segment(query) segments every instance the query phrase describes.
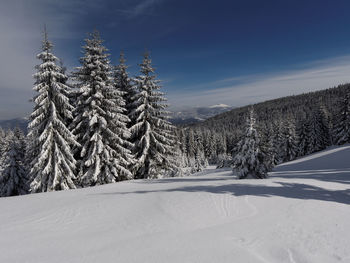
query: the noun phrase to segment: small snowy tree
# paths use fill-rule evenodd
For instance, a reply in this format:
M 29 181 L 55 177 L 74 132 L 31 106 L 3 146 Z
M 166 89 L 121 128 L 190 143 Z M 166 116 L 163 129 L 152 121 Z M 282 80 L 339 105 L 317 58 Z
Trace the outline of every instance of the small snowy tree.
M 350 143 L 350 101 L 349 94 L 347 94 L 343 100 L 339 103 L 340 107 L 338 112 L 334 129 L 335 139 L 335 143 L 339 145 L 346 143 Z
M 42 52 L 36 56 L 43 62 L 36 67 L 37 72 L 33 77 L 37 80 L 33 89 L 39 93 L 33 99 L 35 104 L 33 113 L 30 115 L 31 120 L 28 126 L 29 130 L 30 145 L 29 145 L 31 161 L 30 168 L 31 181 L 31 192 L 40 192 L 71 189 L 76 187 L 74 183 L 76 163 L 71 148 L 72 146 L 77 144 L 74 136 L 66 125 L 65 120 L 72 118 L 72 113 L 73 107 L 70 105 L 67 92 L 70 88 L 62 82 L 67 78 L 62 74 L 62 70 L 56 63 L 58 59 L 51 53 L 52 45 L 49 41 L 45 29 L 45 33 L 42 48 Z
M 174 128 L 167 119 L 168 112 L 164 110 L 168 107 L 164 103 L 166 100 L 163 93 L 159 91 L 160 89 L 159 82 L 154 74 L 154 69 L 151 64 L 151 60 L 148 53 L 145 53 L 143 61 L 140 65 L 140 69 L 141 75 L 135 78 L 137 93 L 133 98 L 134 104 L 137 108 L 131 113 L 135 121 L 131 129 L 135 146 L 134 153 L 137 160 L 137 166 L 136 178 L 156 178 L 160 177 L 162 172 L 174 169 L 173 159 L 168 157 L 174 153 Z
M 249 118 L 247 120 L 247 125 L 245 134 L 241 140 L 238 144 L 237 151 L 237 155 L 233 156 L 233 160 L 234 172 L 236 172 L 239 179 L 248 178 L 250 177 L 255 178 L 266 178 L 269 166 L 266 162 L 269 161 L 265 154 L 261 149 L 260 140 L 258 133 L 255 127 L 255 120 L 254 116 L 253 109 L 251 109 Z
M 73 123 L 73 131 L 77 136 L 78 140 L 81 145 L 77 150 L 79 154 L 80 169 L 78 178 L 80 185 L 84 187 L 109 183 L 132 178 L 129 168 L 132 157 L 128 148 L 129 144 L 127 140 L 130 134 L 126 126 L 129 120 L 125 113 L 125 103 L 121 92 L 117 87 L 113 87 L 112 72 L 109 57 L 98 32 L 94 31 L 86 41 L 86 45 L 83 46 L 85 53 L 84 57 L 80 59 L 81 65 L 73 74 L 74 78 L 77 83 L 77 92 L 75 116 Z
M 24 160 L 25 146 L 25 139 L 23 134 L 17 127 L 14 132 L 10 131 L 8 132 L 7 141 L 7 146 L 4 154 L 0 161 L 1 161 L 2 165 L 4 168 L 2 172 L 0 172 L 0 196 L 10 196 L 26 194 L 28 193 L 29 188 L 27 172 L 25 168 Z

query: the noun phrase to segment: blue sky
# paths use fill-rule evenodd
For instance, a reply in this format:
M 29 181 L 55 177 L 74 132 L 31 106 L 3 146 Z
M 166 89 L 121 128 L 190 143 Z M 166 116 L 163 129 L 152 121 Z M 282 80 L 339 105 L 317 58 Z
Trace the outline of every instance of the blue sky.
M 66 0 L 2 0 L 0 11 L 0 32 L 1 36 L 0 51 L 1 64 L 0 73 L 0 119 L 27 116 L 33 105 L 28 101 L 32 94 L 34 66 L 37 62 L 34 55 L 39 52 L 43 23 L 47 25 L 50 39 L 55 43 L 55 53 L 70 69 L 78 65 L 82 44 L 87 32 L 98 29 L 105 40 L 105 44 L 110 50 L 112 62 L 117 63 L 120 49 L 125 51 L 132 75 L 137 73 L 137 66 L 145 49 L 149 49 L 159 78 L 163 80 L 164 89 L 173 108 L 180 108 L 190 106 L 202 106 L 223 103 L 235 106 L 240 106 L 273 98 L 326 88 L 350 81 L 350 20 L 348 16 L 350 2 L 341 0 L 333 1 L 315 0 L 293 1 L 247 0 L 243 1 L 151 0 L 104 0 L 100 1 Z

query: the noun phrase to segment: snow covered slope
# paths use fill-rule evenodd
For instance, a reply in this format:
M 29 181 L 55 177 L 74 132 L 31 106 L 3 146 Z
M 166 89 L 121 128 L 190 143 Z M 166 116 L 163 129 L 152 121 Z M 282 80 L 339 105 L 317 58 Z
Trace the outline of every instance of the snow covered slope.
M 0 199 L 0 262 L 66 262 L 150 262 L 154 263 L 175 262 L 218 262 L 253 263 L 350 262 L 350 145 L 327 150 L 277 167 L 267 180 L 236 180 L 229 170 L 221 170 L 209 169 L 192 177 L 154 180 L 130 181 L 86 189 L 32 195 Z

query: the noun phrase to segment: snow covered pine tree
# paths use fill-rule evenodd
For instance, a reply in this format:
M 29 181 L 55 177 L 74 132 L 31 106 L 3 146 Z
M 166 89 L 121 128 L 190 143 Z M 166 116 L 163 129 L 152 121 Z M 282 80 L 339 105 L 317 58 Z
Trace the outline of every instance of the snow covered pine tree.
M 29 189 L 27 172 L 25 169 L 24 157 L 25 155 L 25 138 L 23 132 L 19 128 L 15 128 L 14 132 L 9 131 L 6 138 L 7 142 L 6 145 L 7 145 L 5 153 L 0 160 L 4 169 L 2 172 L 0 170 L 0 196 L 10 196 L 27 194 Z
M 137 160 L 137 167 L 136 178 L 158 178 L 164 172 L 175 169 L 173 162 L 173 158 L 169 158 L 174 154 L 174 142 L 175 136 L 173 135 L 174 127 L 167 120 L 166 104 L 162 103 L 166 101 L 163 93 L 159 91 L 160 87 L 159 82 L 154 75 L 154 69 L 151 65 L 151 60 L 147 51 L 144 56 L 143 62 L 140 66 L 141 75 L 135 78 L 137 93 L 133 98 L 136 108 L 132 113 L 135 122 L 131 129 L 132 134 L 135 145 L 134 153 Z
M 314 108 L 311 115 L 310 114 L 309 127 L 309 132 L 308 136 L 309 140 L 308 140 L 310 152 L 311 153 L 323 150 L 324 149 L 328 146 L 330 145 L 330 139 L 329 128 L 327 124 L 324 112 L 322 108 L 322 106 L 319 106 Z
M 260 139 L 257 131 L 255 127 L 255 121 L 253 109 L 251 109 L 249 118 L 247 120 L 247 125 L 245 134 L 237 146 L 237 155 L 233 156 L 234 172 L 236 172 L 239 179 L 250 178 L 256 178 L 261 179 L 267 177 L 268 167 L 271 166 L 265 163 L 269 160 L 265 157 L 265 153 L 261 150 Z
M 40 192 L 71 189 L 76 187 L 74 183 L 76 163 L 71 149 L 73 145 L 77 145 L 74 135 L 68 130 L 65 120 L 72 118 L 72 113 L 73 107 L 70 105 L 67 92 L 70 89 L 61 81 L 68 78 L 62 74 L 62 70 L 55 62 L 59 59 L 51 53 L 52 45 L 48 40 L 46 31 L 45 29 L 42 52 L 36 56 L 43 62 L 36 67 L 38 71 L 34 76 L 36 82 L 34 88 L 39 94 L 35 96 L 33 100 L 35 104 L 33 113 L 30 115 L 31 120 L 28 126 L 29 131 L 30 145 L 31 166 L 30 175 L 32 180 L 31 187 L 31 192 Z
M 340 106 L 339 111 L 337 115 L 337 121 L 334 128 L 335 132 L 335 142 L 339 145 L 341 145 L 345 143 L 350 143 L 350 97 L 348 93 L 343 100 L 339 103 Z
M 3 160 L 2 159 L 3 157 L 7 148 L 6 132 L 0 127 L 0 160 Z M 0 174 L 3 169 L 1 161 L 0 161 L 0 172 Z
M 135 96 L 136 92 L 135 87 L 132 83 L 132 81 L 129 77 L 127 70 L 128 66 L 124 63 L 126 63 L 125 57 L 123 52 L 121 52 L 120 55 L 119 63 L 120 64 L 115 67 L 114 78 L 114 86 L 123 93 L 123 99 L 124 97 L 126 111 L 125 114 L 132 120 L 131 112 L 132 112 L 135 106 L 133 103 L 132 97 Z M 128 126 L 132 126 L 132 122 L 128 122 Z
M 293 160 L 296 158 L 298 151 L 296 130 L 294 122 L 292 118 L 291 117 L 287 117 L 285 121 L 281 122 L 283 123 L 282 132 L 282 139 L 283 137 L 282 143 L 278 146 L 281 147 L 281 151 L 283 159 L 281 159 L 285 162 Z
M 106 48 L 102 45 L 102 41 L 98 31 L 94 31 L 86 41 L 86 45 L 83 46 L 85 53 L 84 57 L 80 59 L 81 65 L 73 75 L 77 83 L 77 92 L 75 116 L 73 123 L 73 131 L 81 145 L 77 150 L 80 155 L 80 163 L 79 182 L 82 187 L 105 184 L 132 178 L 132 175 L 128 168 L 132 159 L 129 148 L 127 149 L 130 133 L 126 126 L 129 120 L 125 114 L 125 103 L 121 92 L 117 87 L 113 87 L 112 74 L 112 70 Z
M 120 99 L 121 96 L 124 100 L 124 102 L 120 101 L 120 104 L 123 105 L 125 109 L 123 113 L 130 119 L 127 120 L 126 127 L 129 129 L 135 121 L 131 113 L 134 108 L 132 97 L 136 94 L 135 87 L 134 87 L 127 71 L 128 66 L 125 64 L 126 62 L 123 51 L 120 54 L 119 65 L 115 66 L 114 76 L 114 80 L 113 84 Z M 128 152 L 128 156 L 125 156 L 129 163 L 128 168 L 133 175 L 134 171 L 134 167 L 135 161 L 131 153 L 133 149 L 134 145 L 130 140 L 131 134 L 128 129 L 127 133 L 127 140 L 124 140 L 124 144 L 126 148 L 130 150 L 130 152 Z M 124 133 L 125 131 L 125 127 L 123 127 Z
M 309 128 L 309 124 L 308 117 L 307 117 L 304 119 L 299 120 L 299 122 L 297 128 L 297 133 L 298 143 L 297 141 L 298 147 L 298 152 L 297 156 L 300 157 L 300 156 L 304 156 L 312 152 L 312 148 L 311 150 L 310 147 L 309 140 L 310 142 L 309 134 L 310 136 Z

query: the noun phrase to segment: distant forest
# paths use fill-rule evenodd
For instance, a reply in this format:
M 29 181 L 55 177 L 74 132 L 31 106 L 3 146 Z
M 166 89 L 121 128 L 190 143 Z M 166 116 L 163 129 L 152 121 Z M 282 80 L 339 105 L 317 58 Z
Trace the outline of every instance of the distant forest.
M 232 159 L 237 153 L 237 144 L 243 135 L 250 109 L 254 109 L 257 129 L 261 138 L 262 146 L 274 165 L 289 160 L 324 149 L 328 146 L 335 144 L 341 144 L 350 142 L 350 111 L 349 102 L 350 84 L 344 84 L 334 88 L 271 100 L 234 109 L 218 115 L 199 123 L 178 126 L 179 150 L 183 156 L 186 156 L 183 166 L 189 166 L 196 170 L 201 170 L 207 163 L 222 166 L 232 166 Z M 193 147 L 191 141 L 195 142 Z

